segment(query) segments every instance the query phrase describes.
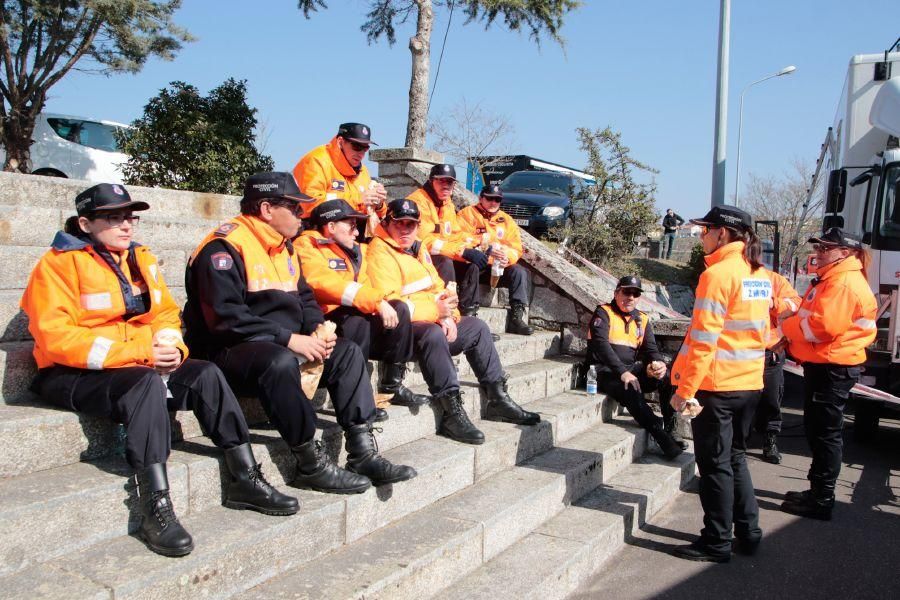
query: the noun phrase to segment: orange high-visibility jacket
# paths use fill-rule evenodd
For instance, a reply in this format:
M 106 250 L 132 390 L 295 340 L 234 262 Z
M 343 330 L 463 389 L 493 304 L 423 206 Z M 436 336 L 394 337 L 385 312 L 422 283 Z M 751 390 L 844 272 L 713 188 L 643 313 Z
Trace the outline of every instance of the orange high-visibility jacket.
M 458 214 L 458 221 L 463 231 L 472 236 L 477 244 L 482 240 L 482 236 L 486 233 L 490 236 L 490 243 L 493 247 L 498 244 L 502 246 L 506 252 L 510 265 L 517 263 L 523 251 L 519 226 L 509 215 L 501 210 L 493 214 L 483 211 L 479 205 L 473 205 L 463 208 Z
M 779 325 L 777 317 L 787 310 L 796 313 L 801 303 L 801 299 L 799 295 L 786 278 L 779 274 L 770 270 L 765 269 L 766 274 L 772 283 L 772 305 L 770 309 L 770 332 L 767 344 L 767 349 L 776 345 L 783 337 L 783 333 Z
M 466 249 L 475 247 L 481 242 L 462 230 L 458 221 L 455 208 L 451 200 L 446 201 L 442 206 L 437 207 L 423 188 L 419 188 L 406 198 L 416 203 L 420 212 L 419 239 L 423 241 L 426 248 L 430 254 L 446 256 L 458 261 L 463 261 L 462 254 Z
M 436 300 L 445 289 L 444 284 L 433 265 L 431 258 L 423 243 L 418 241 L 407 251 L 400 248 L 383 227 L 376 228 L 375 236 L 369 245 L 367 256 L 367 270 L 372 284 L 383 291 L 386 295 L 404 300 L 410 309 L 411 322 L 440 322 Z M 459 321 L 459 312 L 454 310 L 454 320 Z
M 678 388 L 678 395 L 685 398 L 693 398 L 698 390 L 715 391 L 750 391 L 763 389 L 764 354 L 769 333 L 769 304 L 773 285 L 763 270 L 753 271 L 743 256 L 745 244 L 739 241 L 726 244 L 705 258 L 707 268 L 700 277 L 690 327 L 672 369 L 672 384 Z
M 808 289 L 797 314 L 784 321 L 781 328 L 788 339 L 790 353 L 800 362 L 823 363 L 852 366 L 866 362 L 866 348 L 874 341 L 877 332 L 876 323 L 877 303 L 862 271 L 862 264 L 856 257 L 850 256 L 844 260 L 821 267 L 817 270 L 818 280 Z
M 385 299 L 385 293 L 372 285 L 367 272 L 366 259 L 367 245 L 356 245 L 357 256 L 353 257 L 335 242 L 325 237 L 318 231 L 310 230 L 304 232 L 296 241 L 295 246 L 300 258 L 302 272 L 307 282 L 313 290 L 317 301 L 326 314 L 341 306 L 352 307 L 365 314 L 376 314 L 381 301 Z
M 29 330 L 35 340 L 33 354 L 39 369 L 56 365 L 95 370 L 134 366 L 153 366 L 153 338 L 160 332 L 175 338 L 184 358 L 188 357 L 188 350 L 183 341 L 178 306 L 174 301 L 163 279 L 157 259 L 146 247 L 133 243 L 131 250 L 144 284 L 136 284 L 129 268 L 122 265 L 121 272 L 128 281 L 127 287 L 121 283 L 116 273 L 88 241 L 59 231 L 49 251 L 44 254 L 32 272 L 25 292 L 21 300 L 21 307 L 29 317 Z M 124 289 L 129 289 L 134 294 L 148 293 L 149 305 L 147 312 L 125 319 L 127 313 Z M 118 260 L 127 261 L 127 253 L 121 253 Z
M 308 218 L 314 208 L 326 200 L 343 199 L 357 211 L 365 213 L 365 207 L 362 202 L 362 193 L 370 187 L 372 180 L 366 166 L 362 163 L 358 171 L 351 166 L 338 146 L 337 136 L 328 143 L 315 148 L 300 159 L 293 171 L 294 176 L 301 191 L 312 197 L 315 201 L 303 204 L 304 210 L 303 218 Z M 386 211 L 386 206 L 382 206 L 378 211 L 382 217 Z

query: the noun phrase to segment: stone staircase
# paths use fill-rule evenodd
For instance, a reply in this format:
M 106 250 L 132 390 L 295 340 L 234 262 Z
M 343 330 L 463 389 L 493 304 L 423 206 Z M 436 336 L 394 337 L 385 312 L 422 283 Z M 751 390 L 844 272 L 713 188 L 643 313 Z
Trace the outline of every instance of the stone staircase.
M 121 453 L 117 425 L 43 406 L 27 389 L 34 372 L 26 321 L 16 307 L 31 268 L 71 210 L 73 197 L 84 183 L 0 174 L 0 253 L 6 267 L 0 274 L 0 507 L 0 597 L 85 598 L 249 598 L 564 597 L 622 545 L 628 533 L 666 504 L 694 474 L 691 454 L 669 463 L 647 450 L 647 437 L 629 418 L 617 416 L 613 401 L 572 389 L 576 358 L 560 354 L 560 333 L 539 331 L 529 338 L 504 334 L 505 310 L 485 307 L 479 314 L 500 337 L 497 346 L 513 398 L 542 415 L 542 423 L 529 428 L 480 420 L 483 398 L 466 361 L 457 359 L 468 411 L 487 438 L 483 446 L 467 446 L 435 435 L 437 408 L 390 407 L 377 441 L 389 460 L 414 466 L 420 474 L 414 480 L 345 497 L 289 488 L 295 469 L 288 448 L 268 425 L 256 399 L 241 399 L 251 430 L 254 451 L 271 483 L 300 498 L 301 512 L 288 518 L 222 508 L 223 459 L 189 412 L 172 415 L 176 442 L 168 466 L 173 501 L 182 521 L 195 538 L 195 552 L 178 560 L 157 556 L 131 535 L 138 523 L 134 485 Z M 160 256 L 162 270 L 176 298 L 182 301 L 184 261 L 201 235 L 238 210 L 235 198 L 133 188 L 132 195 L 152 204 L 137 234 Z M 319 436 L 335 458 L 345 461 L 341 432 L 322 397 Z M 407 375 L 406 384 L 424 393 L 424 382 L 417 366 Z

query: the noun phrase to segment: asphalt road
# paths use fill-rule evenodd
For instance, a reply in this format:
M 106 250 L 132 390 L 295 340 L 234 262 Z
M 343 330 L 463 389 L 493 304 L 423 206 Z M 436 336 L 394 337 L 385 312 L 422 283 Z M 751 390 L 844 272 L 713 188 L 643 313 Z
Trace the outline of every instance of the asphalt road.
M 816 598 L 880 599 L 900 598 L 900 420 L 883 420 L 876 439 L 863 443 L 854 442 L 850 414 L 845 429 L 844 465 L 838 482 L 837 501 L 832 522 L 824 522 L 800 518 L 778 510 L 785 491 L 806 489 L 809 453 L 802 429 L 802 403 L 797 385 L 800 379 L 791 377 L 786 392 L 784 427 L 779 442 L 785 460 L 778 466 L 761 461 L 760 439 L 755 438 L 749 453 L 749 463 L 760 508 L 764 538 L 756 557 L 734 556 L 729 564 L 696 563 L 671 556 L 671 548 L 693 541 L 702 526 L 702 513 L 695 489 L 684 492 L 625 544 L 625 549 L 608 561 L 595 576 L 570 597 L 579 599 L 700 598 L 742 599 L 747 598 L 793 599 Z

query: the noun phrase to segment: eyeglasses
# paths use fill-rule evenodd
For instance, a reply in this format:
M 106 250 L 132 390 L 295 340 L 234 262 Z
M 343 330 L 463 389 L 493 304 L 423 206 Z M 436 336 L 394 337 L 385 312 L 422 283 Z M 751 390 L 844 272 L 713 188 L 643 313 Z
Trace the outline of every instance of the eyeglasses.
M 488 202 L 494 202 L 498 203 L 502 202 L 502 198 L 498 197 L 484 196 L 482 196 L 482 199 Z
M 287 202 L 279 200 L 268 200 L 269 204 L 273 207 L 281 207 L 286 209 L 292 212 L 293 216 L 297 218 L 301 218 L 303 213 L 303 208 L 301 202 Z
M 128 215 L 120 214 L 107 215 L 103 214 L 98 214 L 96 218 L 104 219 L 111 227 L 119 227 L 126 221 L 128 221 L 130 225 L 135 226 L 139 224 L 140 216 L 129 214 Z
M 359 142 L 350 141 L 349 143 L 352 149 L 357 152 L 363 151 L 367 151 L 370 146 L 366 144 L 358 143 Z
M 641 291 L 635 289 L 629 288 L 620 288 L 619 291 L 624 295 L 628 297 L 632 297 L 637 298 L 641 296 Z

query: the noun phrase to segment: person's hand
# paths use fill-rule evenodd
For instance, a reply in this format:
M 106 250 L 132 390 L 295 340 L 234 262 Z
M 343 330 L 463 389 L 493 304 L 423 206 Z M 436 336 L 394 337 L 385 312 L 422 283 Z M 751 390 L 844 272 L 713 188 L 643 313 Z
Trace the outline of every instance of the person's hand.
M 687 404 L 687 399 L 680 396 L 676 393 L 677 394 L 673 394 L 670 400 L 670 405 L 676 412 L 681 413 L 684 409 Z
M 789 308 L 783 311 L 777 315 L 777 321 L 780 326 L 787 318 L 788 318 L 796 314 L 794 311 Z
M 287 347 L 296 354 L 302 356 L 308 361 L 312 362 L 324 360 L 330 352 L 326 341 L 313 336 L 309 336 L 297 334 L 292 334 L 289 340 Z M 334 344 L 330 345 L 333 349 Z
M 447 318 L 452 317 L 453 310 L 457 308 L 459 303 L 458 295 L 445 289 L 444 291 L 440 293 L 436 300 L 438 310 L 439 318 Z
M 442 318 L 440 322 L 440 326 L 446 337 L 449 343 L 453 343 L 457 338 L 457 327 L 455 323 L 452 318 Z
M 468 248 L 463 251 L 462 257 L 467 261 L 475 265 L 480 269 L 485 269 L 488 265 L 488 259 L 487 255 L 479 250 L 472 248 Z
M 785 349 L 789 345 L 789 341 L 786 337 L 782 337 L 775 345 L 770 348 L 770 349 L 773 354 L 778 353 Z
M 640 384 L 637 377 L 629 371 L 625 371 L 620 378 L 623 383 L 626 390 L 630 387 L 639 393 L 641 390 Z
M 660 380 L 665 376 L 666 370 L 666 366 L 664 362 L 660 361 L 653 361 L 647 365 L 646 371 L 648 376 L 655 379 Z
M 176 370 L 182 361 L 182 356 L 180 351 L 177 347 L 157 344 L 159 343 L 154 343 L 152 347 L 154 368 L 161 374 L 166 374 Z
M 504 247 L 499 244 L 494 244 L 489 249 L 489 254 L 495 261 L 508 261 L 507 255 Z
M 328 359 L 331 355 L 336 344 L 337 336 L 335 332 L 331 332 L 322 337 L 314 336 L 325 342 L 326 351 L 325 354 L 325 359 Z
M 386 300 L 382 300 L 379 304 L 378 308 L 378 312 L 382 320 L 384 328 L 389 330 L 397 327 L 399 323 L 399 319 L 396 311 L 392 305 Z
M 387 198 L 387 194 L 383 185 L 375 181 L 374 184 L 361 193 L 361 199 L 367 208 L 377 209 L 380 208 Z

